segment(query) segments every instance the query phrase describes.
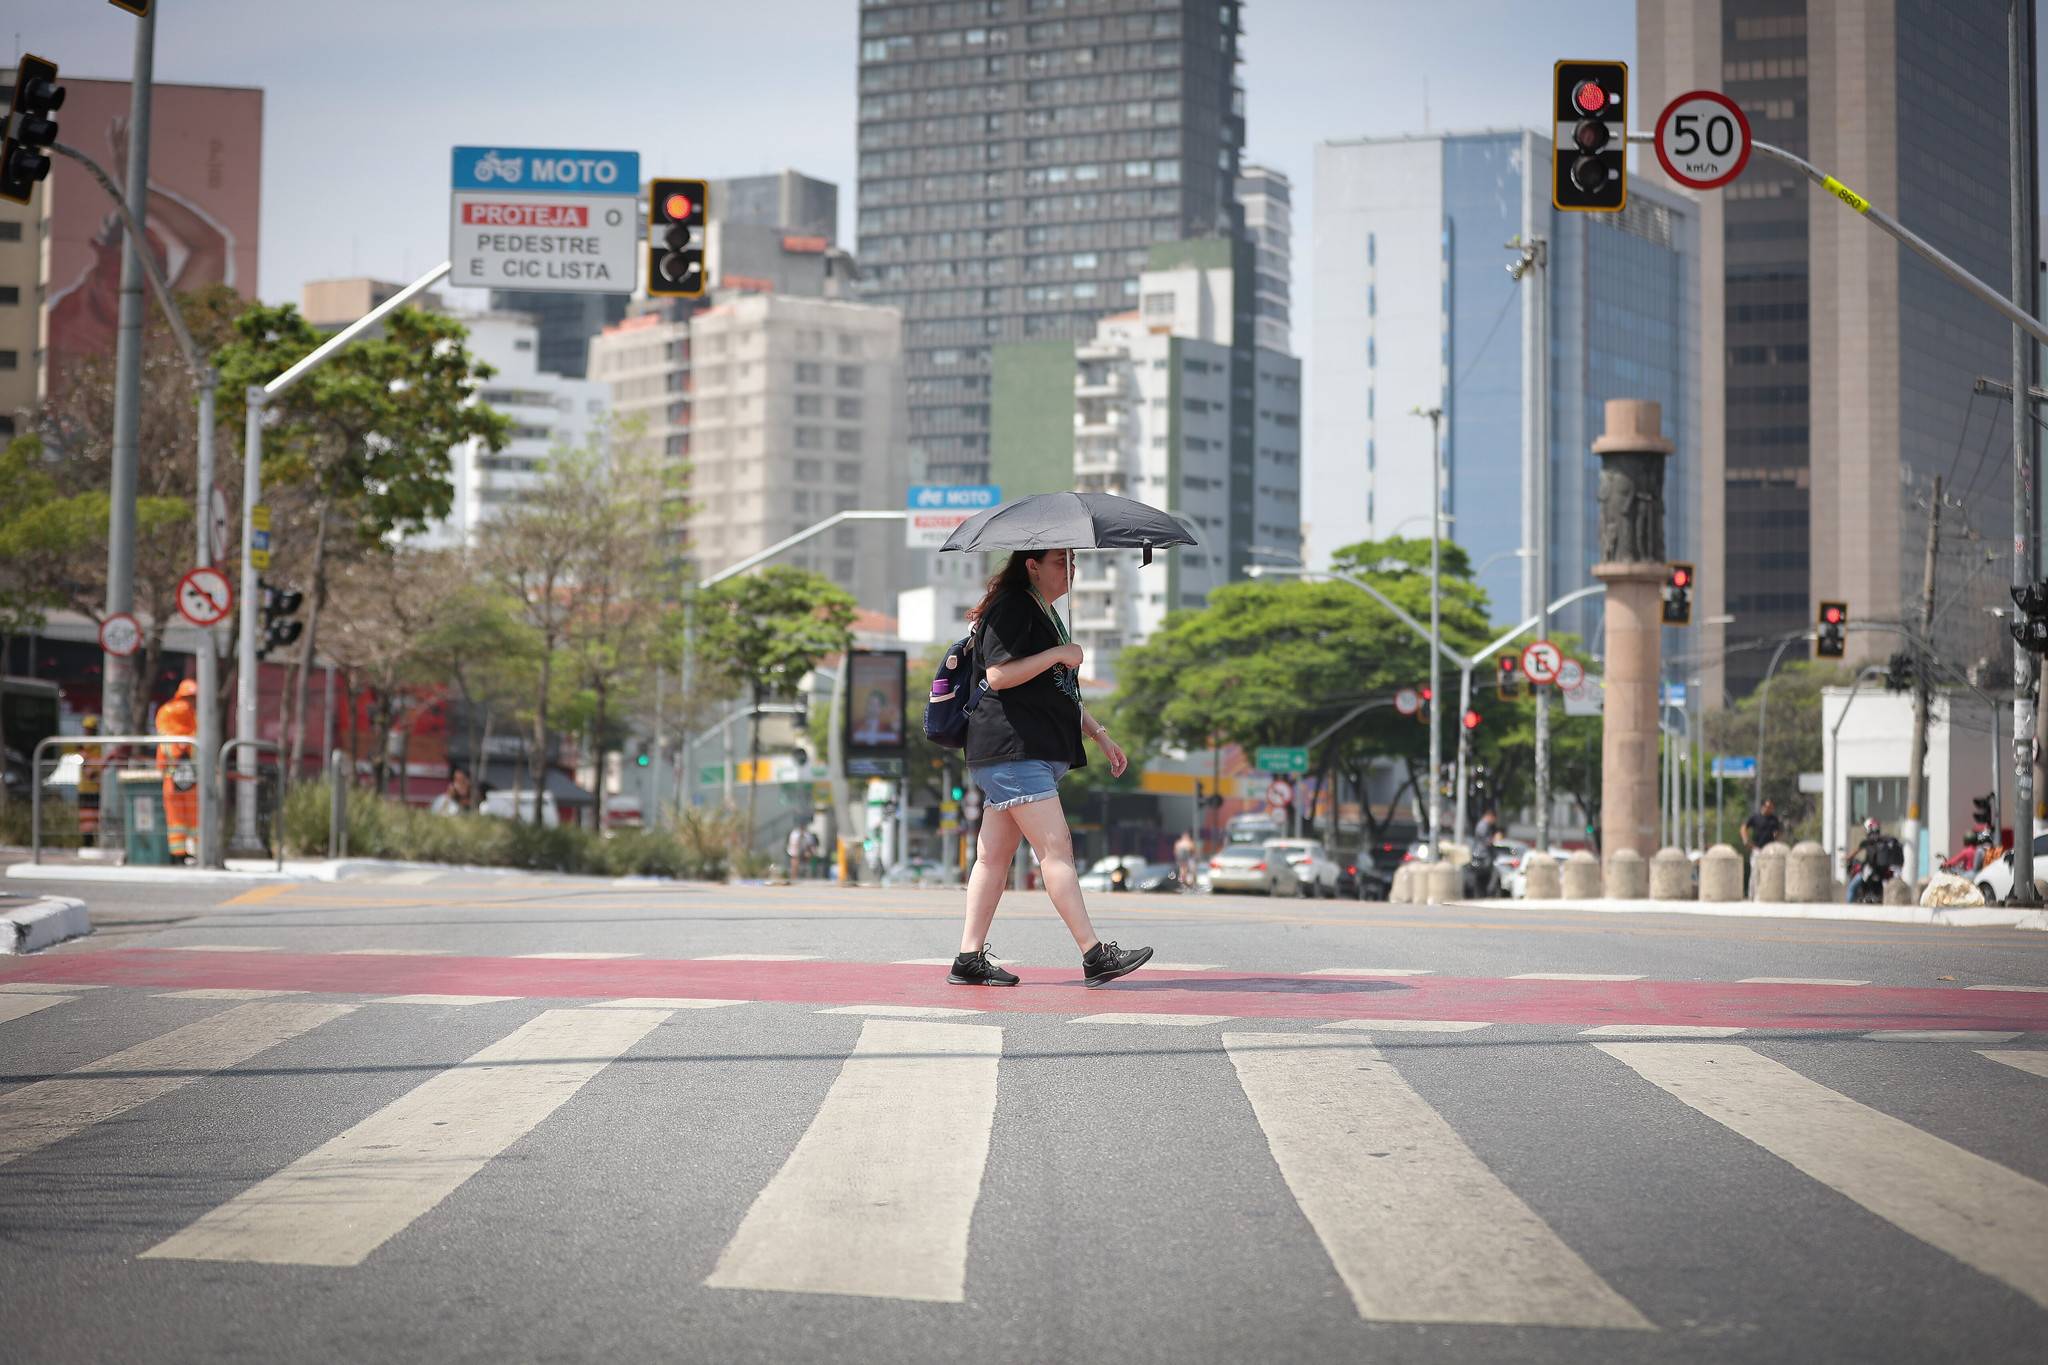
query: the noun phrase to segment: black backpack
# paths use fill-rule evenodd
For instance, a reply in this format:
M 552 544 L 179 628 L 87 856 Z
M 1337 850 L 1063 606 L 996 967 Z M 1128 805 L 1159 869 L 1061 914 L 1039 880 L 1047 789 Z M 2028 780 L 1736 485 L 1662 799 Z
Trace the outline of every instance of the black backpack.
M 971 714 L 989 689 L 974 648 L 974 636 L 971 629 L 969 634 L 953 644 L 935 671 L 924 717 L 924 734 L 930 742 L 943 748 L 963 749 L 966 745 Z

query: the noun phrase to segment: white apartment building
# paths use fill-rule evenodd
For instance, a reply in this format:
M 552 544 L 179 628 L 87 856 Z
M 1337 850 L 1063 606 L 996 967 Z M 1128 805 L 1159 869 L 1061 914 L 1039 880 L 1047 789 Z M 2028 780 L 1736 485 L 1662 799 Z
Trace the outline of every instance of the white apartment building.
M 510 436 L 503 449 L 491 453 L 480 440 L 470 440 L 450 451 L 455 495 L 450 515 L 422 536 L 420 543 L 439 549 L 477 545 L 483 527 L 506 507 L 518 503 L 541 480 L 543 463 L 557 449 L 578 447 L 604 428 L 610 401 L 606 385 L 547 372 L 537 368 L 538 324 L 525 315 L 500 313 L 464 318 L 470 352 L 497 372 L 478 390 L 477 399 L 504 414 L 511 422 Z

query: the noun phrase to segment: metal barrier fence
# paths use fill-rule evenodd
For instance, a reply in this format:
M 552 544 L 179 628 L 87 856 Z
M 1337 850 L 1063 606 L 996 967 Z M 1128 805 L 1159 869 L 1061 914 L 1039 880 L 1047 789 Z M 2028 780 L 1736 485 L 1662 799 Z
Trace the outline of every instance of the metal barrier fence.
M 203 851 L 219 848 L 220 830 L 201 829 L 195 739 L 190 735 L 150 734 L 146 735 L 62 735 L 46 737 L 35 746 L 30 759 L 31 861 L 40 863 L 46 846 L 98 850 L 128 863 L 173 865 L 183 855 L 197 861 Z M 274 761 L 268 770 L 234 780 L 257 782 L 258 828 L 269 826 L 273 853 L 280 868 L 283 860 L 283 773 Z M 277 745 L 266 741 L 230 741 L 221 751 L 223 758 L 239 746 L 277 754 Z

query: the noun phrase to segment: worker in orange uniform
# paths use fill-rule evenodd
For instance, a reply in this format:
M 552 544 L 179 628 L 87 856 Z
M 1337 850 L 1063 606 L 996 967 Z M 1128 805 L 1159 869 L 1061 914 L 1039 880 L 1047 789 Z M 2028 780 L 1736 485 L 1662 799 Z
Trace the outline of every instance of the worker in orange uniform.
M 197 853 L 199 813 L 198 783 L 194 747 L 189 744 L 159 744 L 156 763 L 163 774 L 163 792 L 170 855 L 174 861 L 191 861 Z M 172 700 L 157 708 L 155 724 L 157 734 L 197 736 L 196 682 L 188 679 L 180 683 Z

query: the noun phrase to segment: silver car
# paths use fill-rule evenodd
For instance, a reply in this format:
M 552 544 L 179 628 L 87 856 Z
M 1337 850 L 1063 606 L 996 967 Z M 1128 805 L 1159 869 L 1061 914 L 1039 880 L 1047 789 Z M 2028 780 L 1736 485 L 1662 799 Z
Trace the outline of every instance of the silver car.
M 1269 854 L 1264 843 L 1235 843 L 1225 847 L 1208 861 L 1208 878 L 1212 890 L 1217 893 L 1289 894 L 1292 889 L 1293 875 L 1283 857 Z M 1280 889 L 1283 878 L 1287 884 L 1284 890 Z
M 1317 898 L 1336 898 L 1340 869 L 1317 839 L 1268 839 L 1265 844 L 1270 861 L 1277 860 L 1291 872 L 1290 883 L 1284 893 Z

